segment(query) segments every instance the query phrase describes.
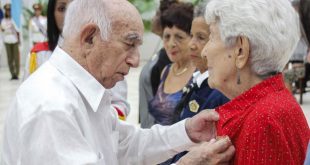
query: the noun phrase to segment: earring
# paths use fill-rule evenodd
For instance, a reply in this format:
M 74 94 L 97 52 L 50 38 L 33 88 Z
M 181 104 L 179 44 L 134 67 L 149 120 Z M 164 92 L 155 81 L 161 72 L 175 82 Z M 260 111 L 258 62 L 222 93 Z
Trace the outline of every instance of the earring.
M 237 84 L 240 85 L 241 83 L 240 73 L 240 69 L 238 67 L 237 70 Z

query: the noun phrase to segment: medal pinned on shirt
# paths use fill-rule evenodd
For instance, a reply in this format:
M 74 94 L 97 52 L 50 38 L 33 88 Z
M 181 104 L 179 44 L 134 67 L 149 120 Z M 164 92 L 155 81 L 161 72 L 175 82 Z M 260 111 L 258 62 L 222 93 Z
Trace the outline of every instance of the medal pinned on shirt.
M 198 112 L 199 106 L 199 105 L 196 100 L 193 100 L 189 102 L 189 108 L 191 112 L 196 113 Z

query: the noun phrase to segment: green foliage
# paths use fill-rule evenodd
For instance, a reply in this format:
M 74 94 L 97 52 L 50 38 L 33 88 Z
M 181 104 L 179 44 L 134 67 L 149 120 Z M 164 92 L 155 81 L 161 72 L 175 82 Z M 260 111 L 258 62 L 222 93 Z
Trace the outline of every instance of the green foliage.
M 141 15 L 142 14 L 152 11 L 155 11 L 157 6 L 156 1 L 154 0 L 127 0 L 131 3 L 137 8 Z M 151 20 L 149 19 L 143 19 L 144 24 L 146 32 L 147 31 L 149 31 L 151 27 Z M 196 5 L 203 0 L 187 0 L 185 1 L 190 2 Z

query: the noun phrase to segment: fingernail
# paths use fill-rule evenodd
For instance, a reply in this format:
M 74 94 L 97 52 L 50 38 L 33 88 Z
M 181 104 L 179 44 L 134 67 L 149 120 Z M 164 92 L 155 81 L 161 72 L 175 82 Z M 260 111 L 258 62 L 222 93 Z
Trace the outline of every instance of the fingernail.
M 225 138 L 228 142 L 231 142 L 230 138 L 228 138 L 230 137 L 226 135 Z
M 213 143 L 216 142 L 216 138 L 215 140 L 214 138 L 210 140 L 209 143 Z

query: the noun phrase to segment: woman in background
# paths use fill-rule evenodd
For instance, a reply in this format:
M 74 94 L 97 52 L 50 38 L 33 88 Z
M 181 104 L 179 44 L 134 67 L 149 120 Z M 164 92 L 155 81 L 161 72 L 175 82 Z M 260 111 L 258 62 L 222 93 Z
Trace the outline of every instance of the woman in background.
M 149 112 L 148 107 L 148 103 L 155 95 L 157 91 L 160 81 L 160 77 L 161 73 L 165 66 L 171 63 L 164 48 L 161 48 L 156 54 L 152 56 L 150 60 L 146 63 L 142 69 L 139 80 L 139 123 L 141 123 L 141 128 L 149 128 L 153 125 L 155 121 L 153 116 Z M 160 37 L 162 37 L 163 30 L 162 30 L 160 17 L 163 12 L 169 9 L 172 4 L 179 3 L 179 0 L 161 0 L 159 8 L 156 13 L 152 20 L 152 24 L 151 28 L 152 32 Z
M 172 64 L 167 65 L 161 74 L 161 81 L 155 97 L 150 101 L 149 106 L 149 110 L 155 120 L 155 124 L 167 125 L 171 125 L 174 121 L 175 112 L 175 108 L 177 104 L 180 100 L 182 95 L 182 90 L 187 84 L 191 82 L 192 75 L 196 68 L 190 60 L 189 55 L 189 51 L 188 44 L 190 40 L 190 32 L 191 24 L 193 17 L 193 5 L 189 3 L 178 3 L 173 5 L 161 15 L 161 26 L 163 30 L 163 34 L 162 38 L 164 43 L 164 47 L 170 60 L 172 61 Z

